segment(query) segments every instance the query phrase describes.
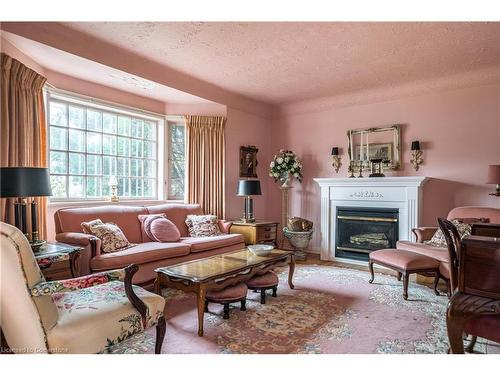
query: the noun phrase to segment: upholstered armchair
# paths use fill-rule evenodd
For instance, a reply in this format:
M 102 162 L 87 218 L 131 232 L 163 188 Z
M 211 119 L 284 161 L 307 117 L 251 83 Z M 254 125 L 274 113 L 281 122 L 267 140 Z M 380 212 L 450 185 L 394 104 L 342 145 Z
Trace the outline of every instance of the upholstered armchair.
M 132 284 L 132 276 L 137 270 L 137 265 L 131 265 L 126 268 L 103 272 L 72 279 L 46 282 L 35 259 L 30 246 L 24 235 L 14 226 L 0 222 L 1 291 L 0 300 L 0 325 L 10 349 L 16 353 L 100 353 L 105 352 L 114 345 L 155 325 L 157 334 L 155 352 L 160 353 L 166 325 L 163 313 L 165 302 L 164 298 Z

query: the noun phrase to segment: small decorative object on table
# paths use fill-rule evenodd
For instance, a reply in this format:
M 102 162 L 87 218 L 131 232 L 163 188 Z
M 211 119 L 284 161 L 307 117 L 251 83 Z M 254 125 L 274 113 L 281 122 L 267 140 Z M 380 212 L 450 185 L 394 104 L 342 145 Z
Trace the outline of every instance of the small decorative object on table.
M 370 177 L 385 177 L 382 167 L 383 159 L 381 158 L 370 159 L 371 165 L 371 172 L 369 176 Z
M 306 253 L 304 252 L 307 248 L 314 232 L 313 228 L 313 224 L 311 221 L 301 218 L 294 217 L 289 220 L 288 227 L 283 227 L 283 233 L 284 235 L 292 246 L 295 252 L 295 258 L 299 260 L 306 260 Z
M 254 245 L 250 245 L 246 247 L 255 255 L 260 256 L 266 256 L 274 249 L 274 245 L 261 244 L 258 244 Z
M 341 166 L 342 166 L 341 159 L 339 155 L 339 148 L 337 147 L 333 147 L 331 152 L 332 158 L 332 165 L 336 173 L 338 173 Z

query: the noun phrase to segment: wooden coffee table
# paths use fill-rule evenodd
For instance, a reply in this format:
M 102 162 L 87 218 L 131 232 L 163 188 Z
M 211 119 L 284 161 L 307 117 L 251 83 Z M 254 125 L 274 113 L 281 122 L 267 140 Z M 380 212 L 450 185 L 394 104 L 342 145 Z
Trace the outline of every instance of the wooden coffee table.
M 288 283 L 290 288 L 295 289 L 292 280 L 295 267 L 295 262 L 293 252 L 274 248 L 268 256 L 256 256 L 245 248 L 227 253 L 190 261 L 171 266 L 156 269 L 157 276 L 154 285 L 155 293 L 161 294 L 161 288 L 166 287 L 178 289 L 187 292 L 197 293 L 198 323 L 198 335 L 203 337 L 203 324 L 205 308 L 205 298 L 208 290 L 219 290 L 240 282 L 247 281 L 255 275 L 265 273 L 275 268 L 289 265 Z

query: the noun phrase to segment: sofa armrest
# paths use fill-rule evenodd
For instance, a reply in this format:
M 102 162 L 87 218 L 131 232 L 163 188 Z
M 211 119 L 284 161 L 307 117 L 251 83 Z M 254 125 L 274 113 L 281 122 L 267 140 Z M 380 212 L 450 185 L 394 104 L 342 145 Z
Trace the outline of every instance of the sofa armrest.
M 230 228 L 232 225 L 233 224 L 232 221 L 220 220 L 218 220 L 218 224 L 219 228 L 222 233 L 229 234 L 230 232 Z
M 425 241 L 430 240 L 438 229 L 437 227 L 419 227 L 417 228 L 413 228 L 412 231 L 415 234 L 417 243 L 422 243 Z
M 98 237 L 88 234 L 76 232 L 63 232 L 61 233 L 57 233 L 55 239 L 59 242 L 76 245 L 85 246 L 83 247 L 90 246 L 91 252 L 91 256 L 94 257 L 101 254 L 101 241 Z
M 105 271 L 81 277 L 70 279 L 54 281 L 45 281 L 37 284 L 31 288 L 31 295 L 34 297 L 59 293 L 69 292 L 94 286 L 112 281 L 125 281 L 126 272 L 125 269 L 114 269 L 116 270 Z

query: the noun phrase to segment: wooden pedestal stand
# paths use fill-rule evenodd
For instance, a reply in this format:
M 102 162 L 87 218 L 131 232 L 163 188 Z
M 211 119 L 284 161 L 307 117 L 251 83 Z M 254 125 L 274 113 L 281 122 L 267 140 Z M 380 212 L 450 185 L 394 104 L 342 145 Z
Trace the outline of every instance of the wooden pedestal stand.
M 292 187 L 290 186 L 282 186 L 280 187 L 281 191 L 281 228 L 279 232 L 279 238 L 280 248 L 284 248 L 285 242 L 285 238 L 283 234 L 283 228 L 288 225 L 289 215 L 289 192 Z

